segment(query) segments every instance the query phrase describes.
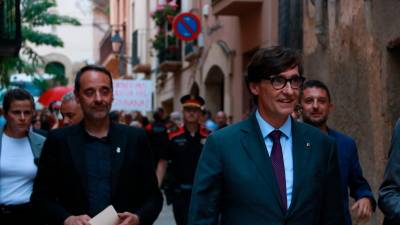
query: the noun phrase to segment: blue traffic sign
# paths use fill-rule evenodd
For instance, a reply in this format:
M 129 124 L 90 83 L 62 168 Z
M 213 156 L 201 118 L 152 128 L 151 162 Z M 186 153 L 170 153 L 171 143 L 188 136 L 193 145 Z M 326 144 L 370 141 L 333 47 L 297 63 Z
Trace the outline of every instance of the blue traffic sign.
M 194 14 L 192 13 L 182 13 L 178 15 L 174 18 L 173 25 L 173 29 L 176 36 L 180 39 L 185 41 L 189 41 L 194 40 L 197 38 L 201 31 L 201 26 L 199 18 Z

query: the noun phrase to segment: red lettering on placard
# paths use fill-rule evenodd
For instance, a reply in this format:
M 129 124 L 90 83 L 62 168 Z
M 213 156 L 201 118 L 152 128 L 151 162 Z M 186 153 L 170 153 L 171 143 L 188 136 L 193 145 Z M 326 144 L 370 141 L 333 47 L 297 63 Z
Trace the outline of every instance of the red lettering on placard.
M 143 107 L 145 106 L 145 102 L 144 100 L 140 100 L 124 99 L 116 99 L 114 103 L 114 104 L 127 106 L 130 107 Z

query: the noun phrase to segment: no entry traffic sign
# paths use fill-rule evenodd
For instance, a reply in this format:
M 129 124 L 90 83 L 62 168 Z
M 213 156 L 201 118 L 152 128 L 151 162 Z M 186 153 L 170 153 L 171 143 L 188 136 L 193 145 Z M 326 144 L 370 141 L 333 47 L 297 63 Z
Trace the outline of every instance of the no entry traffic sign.
M 186 41 L 190 41 L 195 40 L 198 36 L 201 30 L 201 26 L 199 18 L 194 14 L 192 13 L 182 13 L 178 15 L 174 18 L 173 25 L 173 30 L 176 36 L 180 39 Z

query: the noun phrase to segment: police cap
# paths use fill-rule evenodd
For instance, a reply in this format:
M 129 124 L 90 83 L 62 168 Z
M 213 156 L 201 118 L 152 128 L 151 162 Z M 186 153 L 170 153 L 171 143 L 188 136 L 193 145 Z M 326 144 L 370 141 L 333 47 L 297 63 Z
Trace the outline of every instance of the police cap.
M 202 97 L 193 95 L 186 95 L 182 97 L 181 97 L 180 101 L 181 101 L 183 107 L 196 107 L 201 108 L 205 103 L 204 99 Z

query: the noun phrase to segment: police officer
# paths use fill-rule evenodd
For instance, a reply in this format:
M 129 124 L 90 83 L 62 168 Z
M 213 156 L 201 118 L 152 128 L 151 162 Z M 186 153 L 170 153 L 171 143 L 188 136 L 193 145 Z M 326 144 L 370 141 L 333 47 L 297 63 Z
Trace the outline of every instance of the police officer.
M 180 100 L 183 107 L 183 125 L 176 130 L 168 134 L 169 138 L 169 142 L 168 147 L 161 151 L 160 158 L 157 169 L 157 177 L 160 186 L 162 182 L 168 166 L 169 167 L 174 180 L 174 195 L 172 200 L 174 217 L 177 225 L 186 225 L 188 221 L 187 220 L 193 182 L 196 168 L 204 144 L 209 132 L 204 127 L 200 125 L 201 108 L 204 103 L 204 99 L 199 96 L 185 95 Z

